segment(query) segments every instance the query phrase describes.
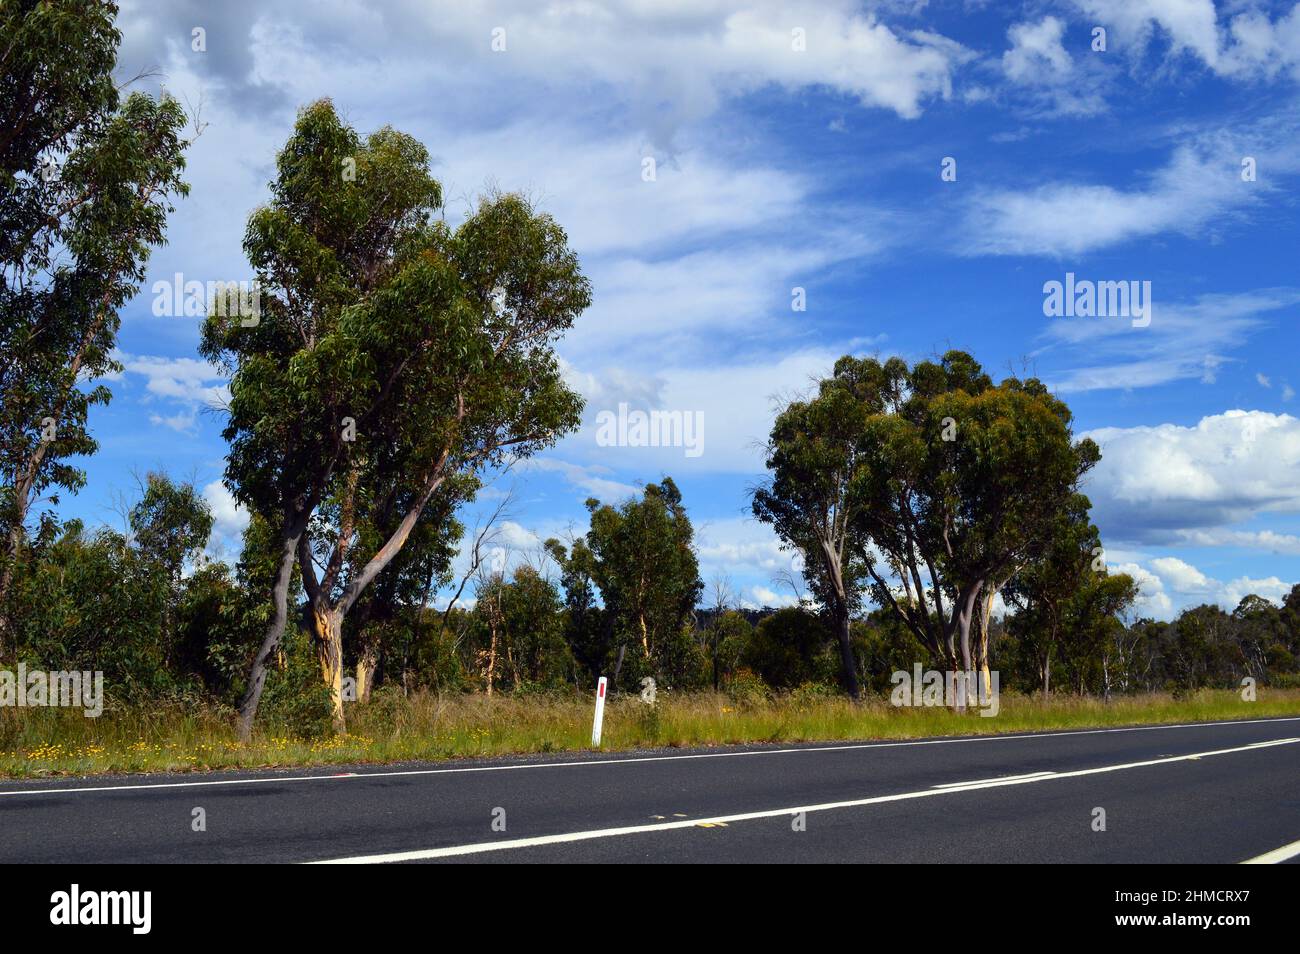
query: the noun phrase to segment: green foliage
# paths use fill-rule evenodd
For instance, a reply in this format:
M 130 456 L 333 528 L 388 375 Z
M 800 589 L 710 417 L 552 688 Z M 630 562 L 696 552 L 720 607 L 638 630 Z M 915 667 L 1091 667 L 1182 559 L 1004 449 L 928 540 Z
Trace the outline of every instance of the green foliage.
M 758 674 L 768 686 L 779 689 L 792 689 L 802 684 L 829 681 L 835 678 L 838 662 L 834 648 L 834 636 L 818 616 L 799 608 L 780 609 L 762 620 L 754 630 L 753 635 L 740 654 L 740 664 Z
M 5 652 L 9 587 L 22 557 L 32 503 L 43 499 L 57 506 L 60 490 L 77 492 L 86 478 L 70 459 L 95 452 L 97 444 L 85 428 L 90 407 L 107 403 L 111 395 L 106 385 L 80 386 L 121 370 L 113 355 L 119 323 L 118 309 L 138 291 L 151 247 L 162 243 L 172 200 L 189 189 L 182 180 L 185 114 L 173 100 L 156 101 L 138 92 L 121 101 L 112 73 L 120 35 L 115 28 L 116 4 L 88 0 L 55 3 L 14 0 L 0 7 L 0 349 L 6 358 L 0 365 L 0 527 L 5 540 L 0 559 L 0 654 Z
M 735 672 L 727 687 L 727 694 L 734 704 L 741 707 L 751 707 L 761 705 L 771 699 L 771 691 L 766 682 L 758 675 L 747 669 L 742 668 Z
M 625 647 L 619 687 L 634 689 L 645 675 L 654 677 L 666 687 L 696 684 L 702 677 L 703 658 L 685 627 L 703 590 L 693 546 L 693 529 L 676 484 L 668 476 L 659 484 L 647 484 L 643 496 L 615 507 L 589 498 L 590 528 L 584 539 L 575 543 L 570 553 L 556 541 L 548 541 L 549 552 L 562 568 L 571 620 L 589 611 L 593 585 L 600 593 L 606 615 L 604 632 L 582 615 L 576 620 L 593 628 L 581 633 L 582 644 L 574 653 L 590 666 L 596 641 L 607 632 L 610 638 L 603 641 L 600 674 L 612 672 L 614 662 L 608 656 Z
M 493 687 L 516 692 L 548 691 L 574 684 L 575 665 L 564 637 L 564 624 L 559 595 L 552 584 L 532 567 L 525 565 L 517 568 L 508 582 L 499 573 L 483 580 L 477 590 L 470 644 L 477 658 L 485 689 L 490 666 Z
M 311 739 L 327 735 L 332 729 L 332 707 L 330 693 L 321 680 L 319 665 L 309 633 L 295 628 L 287 634 L 281 645 L 281 650 L 267 680 L 261 711 L 268 731 L 294 738 Z
M 214 523 L 210 508 L 192 484 L 175 484 L 165 474 L 149 473 L 146 479 L 146 486 L 141 500 L 131 509 L 128 520 L 134 544 L 144 558 L 154 560 L 174 579 L 179 579 L 186 562 L 194 559 L 207 543 Z

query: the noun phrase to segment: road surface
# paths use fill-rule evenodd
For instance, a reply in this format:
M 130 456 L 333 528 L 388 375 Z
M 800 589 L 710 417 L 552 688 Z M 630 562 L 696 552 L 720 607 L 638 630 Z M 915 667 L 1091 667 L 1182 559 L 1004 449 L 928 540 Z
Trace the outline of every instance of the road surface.
M 428 862 L 1058 862 L 1179 863 L 1300 862 L 1300 718 L 887 743 L 743 747 L 299 770 L 0 782 L 0 862 Z

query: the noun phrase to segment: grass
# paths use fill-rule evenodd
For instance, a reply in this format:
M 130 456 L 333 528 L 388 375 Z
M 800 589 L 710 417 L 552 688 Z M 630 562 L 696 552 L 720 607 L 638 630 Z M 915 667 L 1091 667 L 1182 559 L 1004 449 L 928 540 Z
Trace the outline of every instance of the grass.
M 308 740 L 261 732 L 247 745 L 237 742 L 230 713 L 186 707 L 107 711 L 98 719 L 85 719 L 78 710 L 0 708 L 0 777 L 25 778 L 73 774 L 192 771 L 231 768 L 399 762 L 590 749 L 592 706 L 588 698 L 448 696 L 419 694 L 408 699 L 386 695 L 369 704 L 349 706 L 349 735 Z M 742 705 L 721 694 L 661 694 L 653 711 L 633 697 L 612 697 L 606 711 L 602 750 L 751 743 L 913 738 L 1300 715 L 1300 690 L 1262 690 L 1256 702 L 1243 702 L 1237 692 L 1205 690 L 1183 700 L 1157 693 L 1103 700 L 1062 695 L 1046 700 L 1003 693 L 999 715 L 958 714 L 942 708 L 895 708 L 879 697 L 854 705 L 843 699 L 794 694 Z

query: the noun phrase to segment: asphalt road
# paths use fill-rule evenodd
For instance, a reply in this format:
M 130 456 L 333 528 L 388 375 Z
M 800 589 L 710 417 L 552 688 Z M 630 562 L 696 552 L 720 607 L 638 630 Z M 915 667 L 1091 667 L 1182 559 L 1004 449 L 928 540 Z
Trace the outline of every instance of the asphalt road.
M 708 749 L 336 769 L 0 782 L 0 862 L 295 862 L 328 861 L 611 862 L 1008 862 L 1236 863 L 1274 852 L 1290 863 L 1300 862 L 1300 718 L 909 742 Z M 199 807 L 207 830 L 192 830 Z M 1103 809 L 1105 831 L 1095 829 Z

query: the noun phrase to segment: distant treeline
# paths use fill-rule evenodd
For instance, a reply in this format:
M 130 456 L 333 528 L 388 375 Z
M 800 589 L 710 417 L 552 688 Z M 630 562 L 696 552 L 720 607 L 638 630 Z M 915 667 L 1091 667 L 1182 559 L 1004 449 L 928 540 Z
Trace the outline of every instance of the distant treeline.
M 810 608 L 759 609 L 735 606 L 723 587 L 714 587 L 721 605 L 697 606 L 704 588 L 695 568 L 689 520 L 671 479 L 618 506 L 593 505 L 593 531 L 566 546 L 551 542 L 552 557 L 522 563 L 507 573 L 480 572 L 462 597 L 472 608 L 422 605 L 423 594 L 378 596 L 359 610 L 344 633 L 346 672 L 363 676 L 356 693 L 417 691 L 503 693 L 590 691 L 598 675 L 617 676 L 616 689 L 633 692 L 651 675 L 662 692 L 718 688 L 744 698 L 784 690 L 838 693 L 842 684 L 838 641 L 824 614 Z M 171 697 L 234 707 L 245 692 L 249 665 L 271 607 L 267 598 L 275 563 L 268 531 L 258 520 L 248 527 L 242 558 L 234 566 L 200 560 L 213 519 L 195 489 L 154 473 L 129 515 L 125 533 L 102 528 L 90 533 L 74 522 L 36 538 L 14 588 L 16 655 L 35 669 L 103 669 L 112 707 Z M 1248 676 L 1265 685 L 1300 686 L 1300 592 L 1297 585 L 1281 607 L 1251 595 L 1230 613 L 1211 605 L 1187 609 L 1171 622 L 1089 615 L 1086 606 L 1072 609 L 1050 664 L 1051 685 L 1059 692 L 1099 694 L 1237 686 Z M 330 703 L 307 627 L 294 628 L 271 667 L 265 699 L 265 717 L 304 732 L 329 725 Z M 876 609 L 851 622 L 852 655 L 858 679 L 870 692 L 888 693 L 891 672 L 943 666 L 889 610 Z M 1030 613 L 992 619 L 990 641 L 1003 691 L 1042 691 L 1042 630 Z M 291 602 L 306 610 L 297 580 Z

